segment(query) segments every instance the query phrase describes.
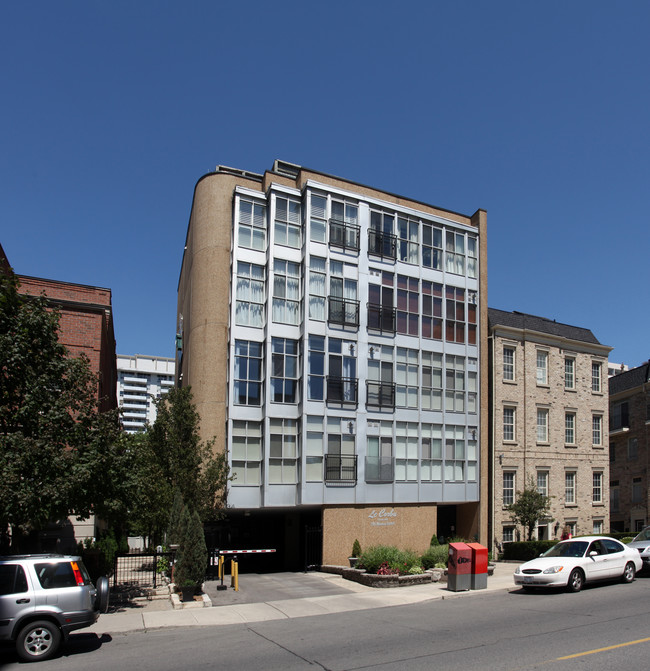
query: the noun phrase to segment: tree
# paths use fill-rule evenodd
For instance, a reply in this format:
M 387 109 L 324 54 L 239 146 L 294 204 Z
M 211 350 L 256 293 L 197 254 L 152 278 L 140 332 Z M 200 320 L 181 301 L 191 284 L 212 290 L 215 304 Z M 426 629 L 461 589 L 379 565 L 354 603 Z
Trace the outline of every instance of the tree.
M 549 497 L 543 494 L 538 491 L 534 481 L 531 477 L 523 491 L 519 493 L 517 500 L 506 508 L 511 512 L 513 521 L 526 529 L 528 541 L 532 540 L 533 534 L 538 520 L 543 519 L 548 517 L 551 502 Z
M 193 585 L 199 587 L 204 580 L 208 555 L 202 523 L 197 512 L 191 513 L 186 506 L 183 513 L 184 525 L 184 531 L 181 538 L 177 561 L 174 570 L 174 580 L 176 585 L 180 587 Z
M 117 413 L 102 415 L 98 412 L 97 379 L 85 357 L 71 357 L 58 338 L 60 314 L 50 308 L 45 297 L 25 297 L 18 294 L 18 281 L 14 273 L 0 274 L 0 483 L 0 532 L 5 533 L 12 527 L 14 542 L 17 535 L 39 529 L 50 521 L 64 518 L 73 512 L 86 517 L 98 501 L 97 488 L 102 483 L 100 454 L 108 458 L 107 450 L 119 432 Z

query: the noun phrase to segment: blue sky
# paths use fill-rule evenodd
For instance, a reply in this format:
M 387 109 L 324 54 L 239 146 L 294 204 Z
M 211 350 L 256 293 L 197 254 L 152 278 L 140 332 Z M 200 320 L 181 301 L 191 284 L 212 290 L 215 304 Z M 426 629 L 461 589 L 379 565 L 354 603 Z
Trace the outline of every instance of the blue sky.
M 4 2 L 0 8 L 1 140 L 0 159 L 0 241 L 17 273 L 112 288 L 118 353 L 173 356 L 177 284 L 194 184 L 219 163 L 262 173 L 278 158 L 466 214 L 482 208 L 488 211 L 489 306 L 526 312 L 591 329 L 601 343 L 614 347 L 609 360 L 635 366 L 650 358 L 648 295 L 648 192 L 650 184 L 650 72 L 647 42 L 650 2 L 490 2 L 376 1 L 266 2 L 89 0 L 36 2 Z

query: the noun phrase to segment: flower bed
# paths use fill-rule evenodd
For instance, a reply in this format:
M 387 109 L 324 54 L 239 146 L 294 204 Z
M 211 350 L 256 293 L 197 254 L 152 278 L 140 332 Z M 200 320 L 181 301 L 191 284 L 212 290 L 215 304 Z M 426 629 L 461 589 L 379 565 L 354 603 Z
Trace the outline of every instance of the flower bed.
M 419 574 L 413 575 L 381 575 L 368 573 L 362 569 L 354 569 L 341 566 L 333 566 L 321 566 L 321 571 L 328 573 L 333 573 L 341 575 L 345 579 L 353 581 L 370 587 L 379 588 L 402 587 L 429 583 L 439 581 L 442 576 L 442 571 L 436 569 Z

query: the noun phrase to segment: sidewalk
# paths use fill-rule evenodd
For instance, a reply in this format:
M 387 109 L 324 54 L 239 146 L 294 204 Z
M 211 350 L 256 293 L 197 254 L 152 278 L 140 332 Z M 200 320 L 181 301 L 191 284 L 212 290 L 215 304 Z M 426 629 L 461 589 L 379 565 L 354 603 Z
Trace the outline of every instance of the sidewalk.
M 227 605 L 219 605 L 219 597 L 213 601 L 213 606 L 208 608 L 196 607 L 173 610 L 169 599 L 138 602 L 136 607 L 129 607 L 118 612 L 101 615 L 97 623 L 84 631 L 98 634 L 109 633 L 120 633 L 170 627 L 197 626 L 215 626 L 285 619 L 418 603 L 434 599 L 466 598 L 491 591 L 516 589 L 512 577 L 516 564 L 499 562 L 495 564 L 494 574 L 487 579 L 487 589 L 456 592 L 449 590 L 446 581 L 408 587 L 390 588 L 372 588 L 348 581 L 335 574 L 312 572 L 306 575 L 325 581 L 326 591 L 339 592 L 318 596 L 304 597 L 245 603 L 231 603 Z M 244 574 L 239 577 L 241 590 L 248 576 Z M 228 587 L 228 593 L 238 594 Z M 301 574 L 296 574 L 296 583 Z M 225 591 L 217 593 L 224 595 Z

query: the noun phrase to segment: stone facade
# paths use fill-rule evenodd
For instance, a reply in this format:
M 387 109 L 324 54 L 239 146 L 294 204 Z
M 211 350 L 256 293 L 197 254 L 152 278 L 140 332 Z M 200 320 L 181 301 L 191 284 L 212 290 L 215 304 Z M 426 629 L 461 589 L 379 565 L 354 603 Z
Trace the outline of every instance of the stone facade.
M 536 534 L 537 539 L 559 538 L 565 526 L 575 535 L 609 531 L 609 486 L 607 357 L 611 348 L 601 345 L 590 331 L 523 314 L 489 310 L 491 345 L 490 350 L 491 442 L 492 484 L 491 538 L 493 550 L 498 550 L 506 542 L 525 539 L 525 530 L 515 527 L 507 507 L 532 480 L 536 488 L 552 498 L 549 518 L 538 522 Z

